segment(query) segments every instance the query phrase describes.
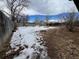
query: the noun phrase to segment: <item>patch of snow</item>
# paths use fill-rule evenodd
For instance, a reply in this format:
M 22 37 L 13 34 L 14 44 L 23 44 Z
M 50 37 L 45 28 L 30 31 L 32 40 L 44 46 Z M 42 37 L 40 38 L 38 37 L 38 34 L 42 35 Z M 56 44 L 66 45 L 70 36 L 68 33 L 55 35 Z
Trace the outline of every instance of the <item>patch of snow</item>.
M 34 20 L 28 20 L 28 23 L 34 23 Z
M 55 22 L 62 23 L 66 21 L 63 19 L 52 19 L 47 21 L 50 23 L 52 22 L 53 23 L 57 23 Z
M 52 23 L 59 22 L 59 20 L 52 20 L 54 19 L 48 21 L 49 23 L 52 22 Z
M 39 31 L 42 30 L 52 29 L 56 27 L 48 27 L 40 26 L 42 27 L 38 26 L 33 27 L 29 26 L 30 27 L 18 27 L 17 31 L 15 32 L 14 33 L 12 39 L 10 43 L 11 43 L 10 46 L 11 44 L 11 48 L 15 48 L 15 50 L 18 46 L 22 46 L 24 48 L 21 52 L 20 50 L 20 55 L 16 57 L 13 58 L 16 59 L 33 59 L 34 58 L 35 59 L 40 57 L 40 58 L 44 59 L 48 57 L 47 53 L 47 49 L 46 51 L 47 47 L 43 45 L 44 44 L 43 41 L 41 40 L 43 40 L 42 36 L 39 35 Z M 26 44 L 27 47 L 25 47 Z M 42 42 L 43 44 L 41 44 Z

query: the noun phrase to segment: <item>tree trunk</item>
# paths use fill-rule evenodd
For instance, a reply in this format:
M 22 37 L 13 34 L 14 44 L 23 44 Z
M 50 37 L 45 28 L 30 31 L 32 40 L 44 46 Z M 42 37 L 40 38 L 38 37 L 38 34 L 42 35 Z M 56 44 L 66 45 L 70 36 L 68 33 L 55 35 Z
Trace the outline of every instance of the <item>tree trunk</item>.
M 12 20 L 14 24 L 14 28 L 13 32 L 15 32 L 17 28 L 17 26 L 16 22 L 17 24 L 16 19 L 13 15 L 12 17 Z

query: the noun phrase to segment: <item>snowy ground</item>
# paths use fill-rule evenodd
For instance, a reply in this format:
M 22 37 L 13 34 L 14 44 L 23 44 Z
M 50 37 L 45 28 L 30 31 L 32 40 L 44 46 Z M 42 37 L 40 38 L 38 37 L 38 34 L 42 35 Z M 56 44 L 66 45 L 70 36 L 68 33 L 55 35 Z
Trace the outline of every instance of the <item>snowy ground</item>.
M 12 39 L 10 43 L 11 43 L 11 48 L 17 50 L 19 46 L 23 47 L 24 49 L 19 52 L 19 55 L 14 57 L 14 59 L 38 59 L 36 58 L 43 59 L 49 59 L 49 58 L 47 54 L 47 48 L 43 45 L 45 45 L 45 40 L 44 42 L 42 36 L 39 35 L 39 31 L 42 30 L 44 30 L 56 28 L 57 27 L 46 27 L 40 26 L 42 27 L 38 26 L 34 26 L 36 27 L 18 27 L 17 31 L 15 32 L 14 33 Z

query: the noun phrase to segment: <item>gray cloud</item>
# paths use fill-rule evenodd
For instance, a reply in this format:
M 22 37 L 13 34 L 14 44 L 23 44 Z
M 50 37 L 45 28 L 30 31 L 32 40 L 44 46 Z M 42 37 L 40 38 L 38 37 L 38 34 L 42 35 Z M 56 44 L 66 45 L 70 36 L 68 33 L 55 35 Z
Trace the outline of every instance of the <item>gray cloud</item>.
M 42 13 L 48 14 L 48 15 L 61 13 L 64 12 L 72 12 L 74 10 L 76 13 L 77 11 L 77 9 L 73 1 L 65 0 L 29 0 L 31 1 L 31 5 L 30 6 L 34 9 Z M 73 10 L 73 8 L 74 8 L 74 9 Z
M 77 12 L 77 9 L 73 1 L 65 0 L 29 0 L 31 1 L 30 4 L 29 8 L 33 9 L 35 11 L 41 13 L 39 14 L 44 14 L 51 15 L 65 12 L 70 12 L 74 11 Z M 8 11 L 5 0 L 0 0 L 0 9 L 2 9 Z M 25 12 L 27 12 L 26 10 Z

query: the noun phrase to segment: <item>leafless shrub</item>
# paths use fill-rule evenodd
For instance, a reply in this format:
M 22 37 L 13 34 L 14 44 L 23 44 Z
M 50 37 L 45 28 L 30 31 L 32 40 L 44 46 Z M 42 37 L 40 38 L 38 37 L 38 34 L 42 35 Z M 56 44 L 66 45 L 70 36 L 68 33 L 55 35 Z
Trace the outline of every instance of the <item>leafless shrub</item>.
M 67 29 L 71 32 L 73 32 L 75 28 L 75 26 L 78 20 L 78 17 L 76 13 L 75 12 L 71 12 L 73 13 L 70 13 L 66 16 L 62 17 L 65 19 L 66 23 L 65 24 Z

